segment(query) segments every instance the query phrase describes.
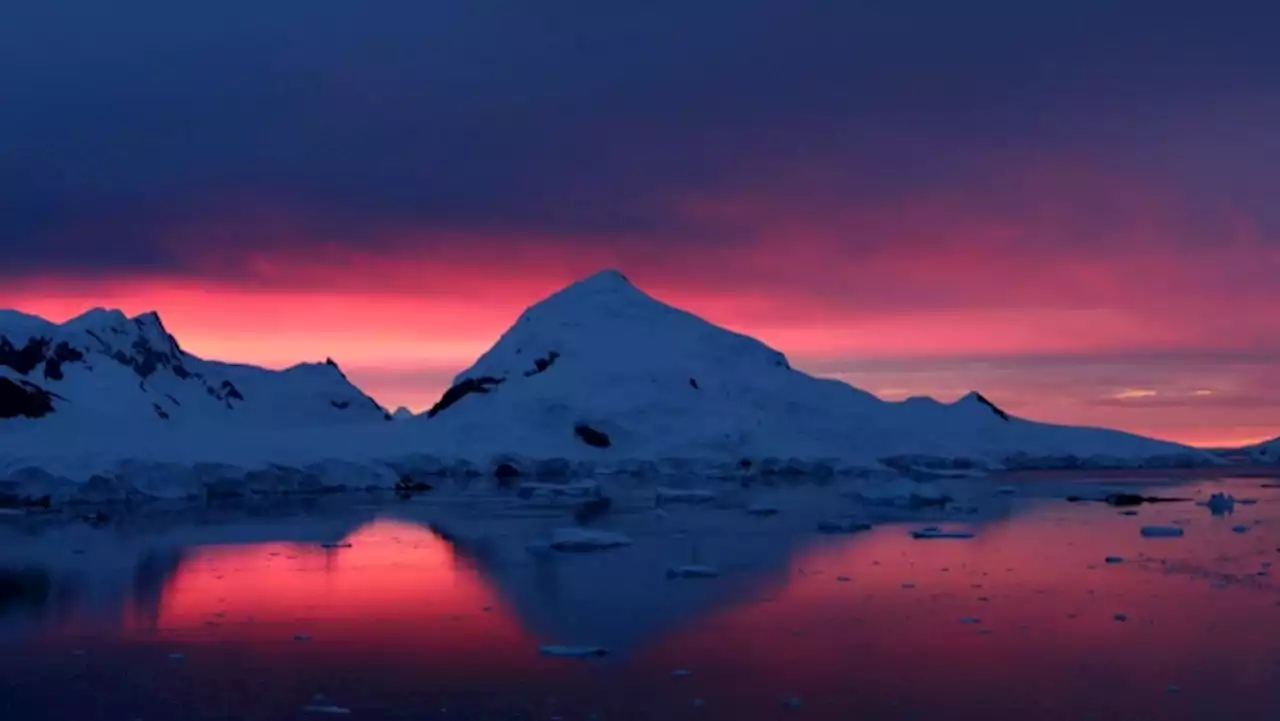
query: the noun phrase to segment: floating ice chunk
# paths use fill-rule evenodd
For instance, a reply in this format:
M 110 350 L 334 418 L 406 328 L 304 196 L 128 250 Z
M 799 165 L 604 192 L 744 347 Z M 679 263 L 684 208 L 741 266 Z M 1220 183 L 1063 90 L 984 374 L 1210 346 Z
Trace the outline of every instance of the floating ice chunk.
M 1182 537 L 1184 534 L 1184 530 L 1176 526 L 1145 526 L 1141 528 L 1140 532 L 1143 537 L 1154 538 L 1165 538 Z
M 914 539 L 967 539 L 975 537 L 972 532 L 960 530 L 943 530 L 936 526 L 930 526 L 910 533 Z
M 818 523 L 817 530 L 823 533 L 854 533 L 869 530 L 871 525 L 852 517 L 845 518 L 825 520 Z
M 1120 556 L 1107 556 L 1104 561 L 1108 564 L 1116 564 L 1123 563 L 1125 559 Z
M 900 585 L 904 589 L 914 589 L 916 586 L 916 584 L 912 582 L 905 582 Z
M 333 542 L 329 543 L 321 543 L 320 546 L 326 549 L 338 549 L 351 548 L 353 544 L 344 542 Z
M 783 699 L 783 706 L 789 709 L 799 709 L 802 705 L 802 700 L 797 697 L 790 697 Z
M 1126 516 L 1137 516 L 1139 511 L 1132 510 L 1119 511 L 1119 515 Z
M 1254 498 L 1243 498 L 1235 500 L 1237 504 L 1244 505 L 1255 505 L 1258 501 Z
M 21 516 L 26 515 L 26 511 L 24 509 L 8 508 L 0 508 L 0 516 Z
M 303 633 L 298 633 L 293 636 L 293 640 L 299 642 L 303 642 L 312 640 L 311 635 Z
M 979 618 L 975 617 L 963 617 L 960 619 L 960 623 L 968 625 L 977 624 L 981 622 Z
M 609 654 L 609 650 L 605 648 L 597 646 L 577 646 L 555 645 L 544 645 L 539 647 L 539 652 L 545 656 L 568 658 L 585 658 L 602 657 Z
M 335 714 L 343 715 L 351 713 L 350 709 L 337 706 L 323 695 L 316 695 L 311 704 L 303 707 L 304 712 L 312 713 Z
M 995 493 L 1002 495 L 1013 495 L 1017 493 L 1017 488 L 1013 486 L 1008 485 L 1004 485 L 997 488 Z
M 178 660 L 185 659 L 185 654 L 177 652 L 171 653 L 167 656 L 171 659 Z
M 780 508 L 773 502 L 761 500 L 757 500 L 747 507 L 746 512 L 753 515 L 764 516 L 773 515 L 780 512 Z
M 1113 615 L 1113 620 L 1120 622 L 1124 622 L 1128 620 L 1127 614 L 1122 613 L 1118 613 Z
M 701 489 L 679 489 L 660 487 L 656 491 L 656 498 L 659 503 L 708 503 L 715 499 L 715 493 L 709 490 Z
M 527 482 L 521 484 L 516 493 L 517 497 L 527 500 L 537 497 L 546 498 L 568 497 L 573 498 L 588 498 L 600 495 L 601 490 L 599 484 L 593 481 L 556 484 L 552 483 Z
M 1232 528 L 1233 533 L 1241 534 L 1246 533 L 1251 529 L 1245 525 L 1237 525 Z
M 550 543 L 550 548 L 556 551 L 567 552 L 581 552 L 607 549 L 630 545 L 633 540 L 624 534 L 613 532 L 580 528 L 563 528 L 553 531 Z
M 1177 693 L 1181 692 L 1181 687 L 1175 684 L 1169 684 L 1166 689 L 1167 693 Z
M 719 576 L 721 571 L 711 566 L 692 564 L 672 567 L 667 570 L 666 574 L 668 578 L 709 578 Z
M 690 671 L 686 669 L 677 669 L 672 671 L 670 675 L 674 678 L 681 678 L 688 677 L 692 675 Z
M 836 580 L 839 582 L 848 582 L 851 580 L 850 577 L 841 575 L 842 576 L 837 576 Z
M 1233 512 L 1236 501 L 1234 497 L 1228 494 L 1219 492 L 1212 494 L 1209 500 L 1203 504 L 1215 515 L 1229 514 Z

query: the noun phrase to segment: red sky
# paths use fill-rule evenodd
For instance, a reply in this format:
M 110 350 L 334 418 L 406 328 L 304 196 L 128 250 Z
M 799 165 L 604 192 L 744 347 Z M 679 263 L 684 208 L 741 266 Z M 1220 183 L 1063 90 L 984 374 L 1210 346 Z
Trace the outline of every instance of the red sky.
M 786 193 L 770 187 L 684 201 L 680 212 L 734 236 L 731 244 L 634 235 L 597 245 L 590 236 L 464 231 L 384 224 L 361 228 L 370 251 L 296 215 L 258 212 L 175 226 L 168 231 L 185 248 L 213 249 L 188 255 L 193 271 L 131 272 L 98 278 L 49 273 L 4 284 L 0 304 L 61 320 L 94 305 L 120 307 L 131 314 L 155 308 L 186 349 L 200 356 L 276 367 L 333 356 L 355 382 L 386 406 L 423 410 L 528 306 L 572 280 L 605 267 L 618 267 L 650 294 L 771 344 L 808 372 L 838 377 L 890 399 L 923 393 L 949 399 L 976 388 L 1016 414 L 1047 421 L 1108 426 L 1196 444 L 1236 444 L 1280 435 L 1280 393 L 1268 382 L 1280 368 L 1280 336 L 1272 309 L 1280 306 L 1280 254 L 1241 213 L 1225 205 L 1191 217 L 1181 197 L 1092 168 L 1067 164 L 1046 172 L 1010 174 L 1001 185 L 1013 193 L 993 206 L 986 191 L 949 190 L 870 207 L 847 205 L 792 175 Z

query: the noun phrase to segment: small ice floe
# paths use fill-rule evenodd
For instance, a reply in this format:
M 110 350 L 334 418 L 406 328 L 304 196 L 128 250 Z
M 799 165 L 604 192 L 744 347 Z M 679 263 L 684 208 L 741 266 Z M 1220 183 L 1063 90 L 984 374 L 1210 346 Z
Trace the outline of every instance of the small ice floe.
M 494 609 L 492 605 L 485 605 L 481 608 L 483 612 L 490 612 Z
M 185 653 L 175 652 L 167 655 L 171 659 L 178 660 L 185 659 Z
M 553 531 L 551 540 L 549 545 L 552 550 L 563 552 L 582 552 L 608 549 L 631 545 L 632 539 L 624 534 L 613 532 L 580 528 L 561 528 Z
M 83 649 L 74 649 L 71 653 L 76 656 L 82 656 L 87 655 L 87 651 Z
M 745 511 L 749 514 L 759 516 L 770 516 L 779 513 L 781 509 L 774 502 L 762 500 L 757 500 L 749 505 Z
M 1259 501 L 1255 498 L 1242 498 L 1236 500 L 1236 503 L 1243 505 L 1254 505 Z
M 1119 515 L 1126 516 L 1137 516 L 1139 511 L 1133 510 L 1125 510 L 1119 512 Z
M 699 708 L 703 707 L 706 703 L 704 699 L 699 698 L 695 698 L 692 702 L 692 706 Z
M 972 532 L 960 530 L 944 530 L 936 526 L 931 526 L 911 532 L 912 537 L 916 539 L 969 539 L 975 537 Z
M 308 634 L 302 633 L 298 633 L 293 636 L 293 640 L 297 642 L 304 642 L 312 640 L 312 636 Z
M 1237 525 L 1232 528 L 1233 532 L 1240 534 L 1247 533 L 1250 529 L 1250 527 L 1245 525 Z
M 905 582 L 900 585 L 904 589 L 914 589 L 916 586 L 916 584 L 912 582 Z
M 710 578 L 720 576 L 720 571 L 713 567 L 705 565 L 691 564 L 671 567 L 666 572 L 667 578 Z
M 1117 613 L 1113 615 L 1113 620 L 1120 622 L 1126 622 L 1128 619 L 1127 614 L 1121 613 Z
M 670 672 L 671 677 L 676 678 L 683 678 L 688 677 L 692 675 L 691 671 L 684 669 L 677 669 Z
M 1166 692 L 1169 693 L 1180 693 L 1181 689 L 1179 685 L 1173 684 L 1167 685 Z
M 323 695 L 316 695 L 313 699 L 311 704 L 303 707 L 303 712 L 312 713 L 345 715 L 351 713 L 350 709 L 338 706 Z
M 1110 564 L 1118 564 L 1123 563 L 1125 559 L 1120 556 L 1107 556 L 1105 559 L 1105 563 Z
M 594 646 L 541 645 L 539 649 L 540 655 L 563 658 L 599 658 L 609 654 L 609 650 L 603 647 Z
M 588 498 L 599 495 L 601 489 L 597 482 L 578 482 L 563 484 L 528 482 L 520 485 L 516 492 L 517 497 L 526 500 L 537 498 L 558 498 L 562 497 L 575 498 Z
M 822 533 L 834 534 L 843 533 L 853 533 L 870 530 L 871 525 L 852 517 L 825 520 L 818 523 L 817 530 Z
M 0 508 L 0 516 L 22 516 L 26 515 L 26 511 L 24 509 L 16 508 Z
M 1008 485 L 1004 485 L 997 488 L 995 492 L 1000 495 L 1013 495 L 1017 493 L 1017 488 L 1013 486 Z
M 344 542 L 331 542 L 329 543 L 321 543 L 320 546 L 321 548 L 330 549 L 338 549 L 351 548 L 353 544 Z
M 709 490 L 701 489 L 678 489 L 661 487 L 656 490 L 656 499 L 658 503 L 708 503 L 716 499 L 715 493 Z
M 1184 534 L 1184 530 L 1176 526 L 1145 526 L 1141 528 L 1140 532 L 1143 537 L 1154 538 L 1167 538 L 1182 537 Z
M 850 577 L 841 575 L 836 578 L 837 582 L 848 582 L 851 580 Z
M 959 619 L 961 624 L 970 625 L 974 624 L 978 624 L 981 622 L 979 618 L 975 617 L 963 617 Z
M 803 705 L 802 700 L 798 697 L 790 697 L 783 699 L 784 708 L 793 709 L 798 709 Z
M 1221 515 L 1233 513 L 1236 502 L 1235 498 L 1229 494 L 1220 492 L 1218 493 L 1213 493 L 1208 501 L 1201 504 L 1209 508 L 1213 515 Z

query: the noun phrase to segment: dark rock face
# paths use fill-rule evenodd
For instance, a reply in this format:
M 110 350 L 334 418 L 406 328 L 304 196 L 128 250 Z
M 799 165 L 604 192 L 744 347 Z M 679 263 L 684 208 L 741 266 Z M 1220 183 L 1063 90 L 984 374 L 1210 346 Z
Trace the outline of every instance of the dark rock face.
M 557 351 L 550 351 L 546 357 L 536 359 L 534 363 L 535 368 L 524 373 L 525 377 L 530 377 L 536 375 L 545 371 L 553 365 L 560 355 Z
M 159 418 L 165 420 L 169 420 L 170 416 L 159 404 L 153 403 L 153 409 Z
M 975 392 L 974 394 L 975 400 L 983 404 L 993 411 L 997 416 L 1006 421 L 1011 420 L 1008 414 L 980 393 Z
M 692 388 L 696 390 L 701 389 L 695 378 L 690 378 L 689 383 Z
M 490 393 L 492 388 L 503 383 L 505 379 L 488 376 L 477 378 L 470 378 L 466 379 L 447 390 L 440 400 L 428 410 L 427 417 L 432 418 L 472 393 Z
M 7 337 L 0 337 L 0 366 L 6 366 L 14 370 L 21 375 L 27 375 L 38 365 L 43 362 L 50 344 L 50 340 L 46 338 L 31 338 L 20 349 L 11 343 Z
M 588 445 L 598 448 L 607 448 L 611 446 L 611 440 L 608 435 L 600 431 L 596 430 L 585 424 L 577 424 L 574 429 L 575 435 Z
M 224 380 L 219 387 L 226 398 L 244 401 L 244 397 L 241 393 L 230 381 Z
M 350 404 L 346 401 L 334 401 L 330 400 L 330 405 L 336 409 L 343 410 L 348 408 Z
M 70 346 L 65 342 L 59 342 L 53 349 L 52 353 L 46 358 L 43 372 L 46 379 L 53 380 L 62 380 L 64 376 L 62 369 L 63 364 L 84 361 L 84 353 Z
M 52 402 L 54 395 L 36 385 L 23 381 L 15 382 L 7 378 L 0 378 L 0 419 L 21 417 L 32 418 L 40 418 L 55 411 Z
M 500 481 L 509 481 L 520 477 L 523 475 L 520 470 L 510 463 L 501 463 L 495 470 L 494 475 Z

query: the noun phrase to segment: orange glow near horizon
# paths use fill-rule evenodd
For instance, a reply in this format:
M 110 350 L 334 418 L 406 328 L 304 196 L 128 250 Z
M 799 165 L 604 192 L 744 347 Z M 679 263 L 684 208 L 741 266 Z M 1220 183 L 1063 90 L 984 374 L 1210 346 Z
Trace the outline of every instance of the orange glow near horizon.
M 186 273 L 82 278 L 54 275 L 13 279 L 0 290 L 0 304 L 61 321 L 94 306 L 118 307 L 132 314 L 157 309 L 185 349 L 202 357 L 276 367 L 333 357 L 362 389 L 390 408 L 426 409 L 529 306 L 557 289 L 602 268 L 618 267 L 649 294 L 731 329 L 752 335 L 782 351 L 802 370 L 840 378 L 881 396 L 936 395 L 946 400 L 977 388 L 1016 414 L 1053 422 L 1107 426 L 1200 445 L 1241 444 L 1280 435 L 1280 399 L 1271 388 L 1280 352 L 1275 316 L 1261 309 L 1280 305 L 1280 286 L 1272 283 L 1280 258 L 1253 223 L 1233 208 L 1217 209 L 1209 220 L 1182 217 L 1183 198 L 1077 162 L 1059 162 L 999 176 L 1009 194 L 994 206 L 982 190 L 953 189 L 869 207 L 846 207 L 846 199 L 821 191 L 823 179 L 787 170 L 788 184 L 686 200 L 677 210 L 680 217 L 742 238 L 734 244 L 634 237 L 541 236 L 513 231 L 483 233 L 394 226 L 372 226 L 358 243 L 330 235 L 324 224 L 271 215 L 187 223 L 165 234 L 192 253 Z M 1126 389 L 1150 389 L 1153 396 L 1121 396 Z M 1174 358 L 1174 365 L 1162 370 L 1151 358 Z M 1105 222 L 1080 209 L 1098 205 Z M 1195 241 L 1204 232 L 1213 232 L 1214 245 Z M 1044 358 L 1058 359 L 1051 372 L 1043 369 Z

